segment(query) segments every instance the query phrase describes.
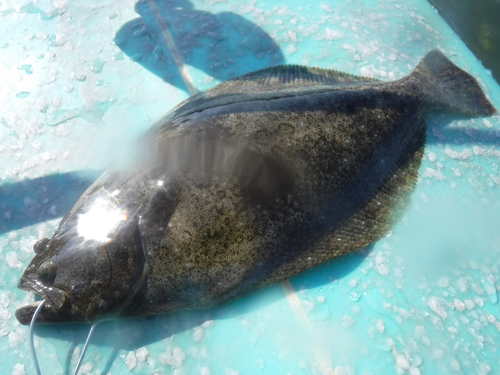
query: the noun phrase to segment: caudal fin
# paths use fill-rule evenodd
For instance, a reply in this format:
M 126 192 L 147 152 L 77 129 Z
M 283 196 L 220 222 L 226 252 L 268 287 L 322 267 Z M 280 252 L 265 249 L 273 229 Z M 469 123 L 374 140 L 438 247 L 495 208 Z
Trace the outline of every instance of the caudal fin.
M 443 108 L 470 115 L 486 116 L 495 114 L 497 111 L 488 100 L 475 79 L 469 74 L 452 63 L 447 57 L 437 50 L 433 50 L 427 54 L 423 60 L 419 63 L 410 77 L 418 80 L 421 84 L 424 91 L 425 99 L 426 103 L 433 108 Z

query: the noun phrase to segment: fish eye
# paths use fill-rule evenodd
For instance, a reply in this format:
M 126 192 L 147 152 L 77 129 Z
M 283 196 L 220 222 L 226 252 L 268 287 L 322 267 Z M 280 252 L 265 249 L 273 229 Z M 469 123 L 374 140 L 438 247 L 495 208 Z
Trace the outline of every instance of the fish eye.
M 34 245 L 33 247 L 36 254 L 40 254 L 48 248 L 48 244 L 50 240 L 48 238 L 45 238 L 38 240 Z
M 57 272 L 57 266 L 51 261 L 46 261 L 38 268 L 37 272 L 37 276 L 40 281 L 46 285 L 52 285 L 55 279 Z

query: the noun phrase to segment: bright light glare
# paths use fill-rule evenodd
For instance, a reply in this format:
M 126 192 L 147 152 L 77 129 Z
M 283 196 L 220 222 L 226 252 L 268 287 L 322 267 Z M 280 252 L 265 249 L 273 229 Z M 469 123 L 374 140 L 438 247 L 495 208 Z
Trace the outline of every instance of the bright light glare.
M 84 240 L 93 240 L 103 242 L 107 242 L 111 240 L 108 236 L 109 232 L 115 229 L 120 222 L 126 220 L 126 214 L 114 204 L 108 200 L 103 198 L 98 198 L 92 205 L 89 211 L 84 214 L 80 214 L 78 218 L 78 233 L 86 239 Z

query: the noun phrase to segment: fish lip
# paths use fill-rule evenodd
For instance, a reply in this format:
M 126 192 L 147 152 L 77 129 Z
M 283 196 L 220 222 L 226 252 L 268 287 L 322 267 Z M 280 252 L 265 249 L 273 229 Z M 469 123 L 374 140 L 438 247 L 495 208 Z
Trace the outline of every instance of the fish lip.
M 19 284 L 19 289 L 27 291 L 33 291 L 41 295 L 45 300 L 46 298 L 47 303 L 57 310 L 60 310 L 66 303 L 69 298 L 67 292 L 59 288 L 51 286 L 47 286 L 43 284 L 38 281 L 33 281 L 27 278 L 22 278 Z
M 17 319 L 21 324 L 26 325 L 30 324 L 30 323 L 35 312 L 39 305 L 40 305 L 41 301 L 38 301 L 33 303 L 21 306 L 16 310 L 15 315 Z
M 37 281 L 30 280 L 30 278 L 22 277 L 19 283 L 19 289 L 30 292 L 32 291 L 40 295 L 46 302 L 37 319 L 37 322 L 56 322 L 57 316 L 61 316 L 61 318 L 67 314 L 69 305 L 69 296 L 67 292 L 59 288 L 45 285 Z M 34 313 L 41 302 L 40 300 L 36 302 L 19 307 L 16 311 L 16 317 L 20 323 L 25 325 L 29 324 Z

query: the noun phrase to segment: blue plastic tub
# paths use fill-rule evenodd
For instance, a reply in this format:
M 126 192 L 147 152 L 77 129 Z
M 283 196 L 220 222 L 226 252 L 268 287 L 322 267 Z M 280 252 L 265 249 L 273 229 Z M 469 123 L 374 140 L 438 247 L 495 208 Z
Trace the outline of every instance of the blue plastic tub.
M 370 247 L 329 262 L 293 278 L 287 295 L 280 284 L 223 307 L 204 311 L 179 312 L 164 316 L 100 323 L 79 373 L 86 374 L 308 374 L 499 374 L 500 311 L 498 301 L 500 238 L 500 117 L 470 119 L 440 114 L 427 117 L 428 137 L 419 180 L 409 211 L 390 234 Z M 37 239 L 51 235 L 69 207 L 110 161 L 124 160 L 130 152 L 129 142 L 175 105 L 190 95 L 146 3 L 130 1 L 18 1 L 0 3 L 0 178 L 0 350 L 3 354 L 0 375 L 34 374 L 34 367 L 29 353 L 28 328 L 20 325 L 14 317 L 16 307 L 35 298 L 16 288 L 21 273 L 33 255 L 32 246 Z M 160 0 L 156 1 L 196 88 L 201 91 L 229 78 L 273 64 L 306 64 L 392 81 L 407 75 L 430 49 L 439 48 L 458 65 L 474 75 L 495 106 L 500 109 L 500 87 L 426 1 L 358 0 L 313 2 L 298 1 Z M 43 374 L 71 374 L 88 331 L 88 325 L 35 326 L 35 343 Z

